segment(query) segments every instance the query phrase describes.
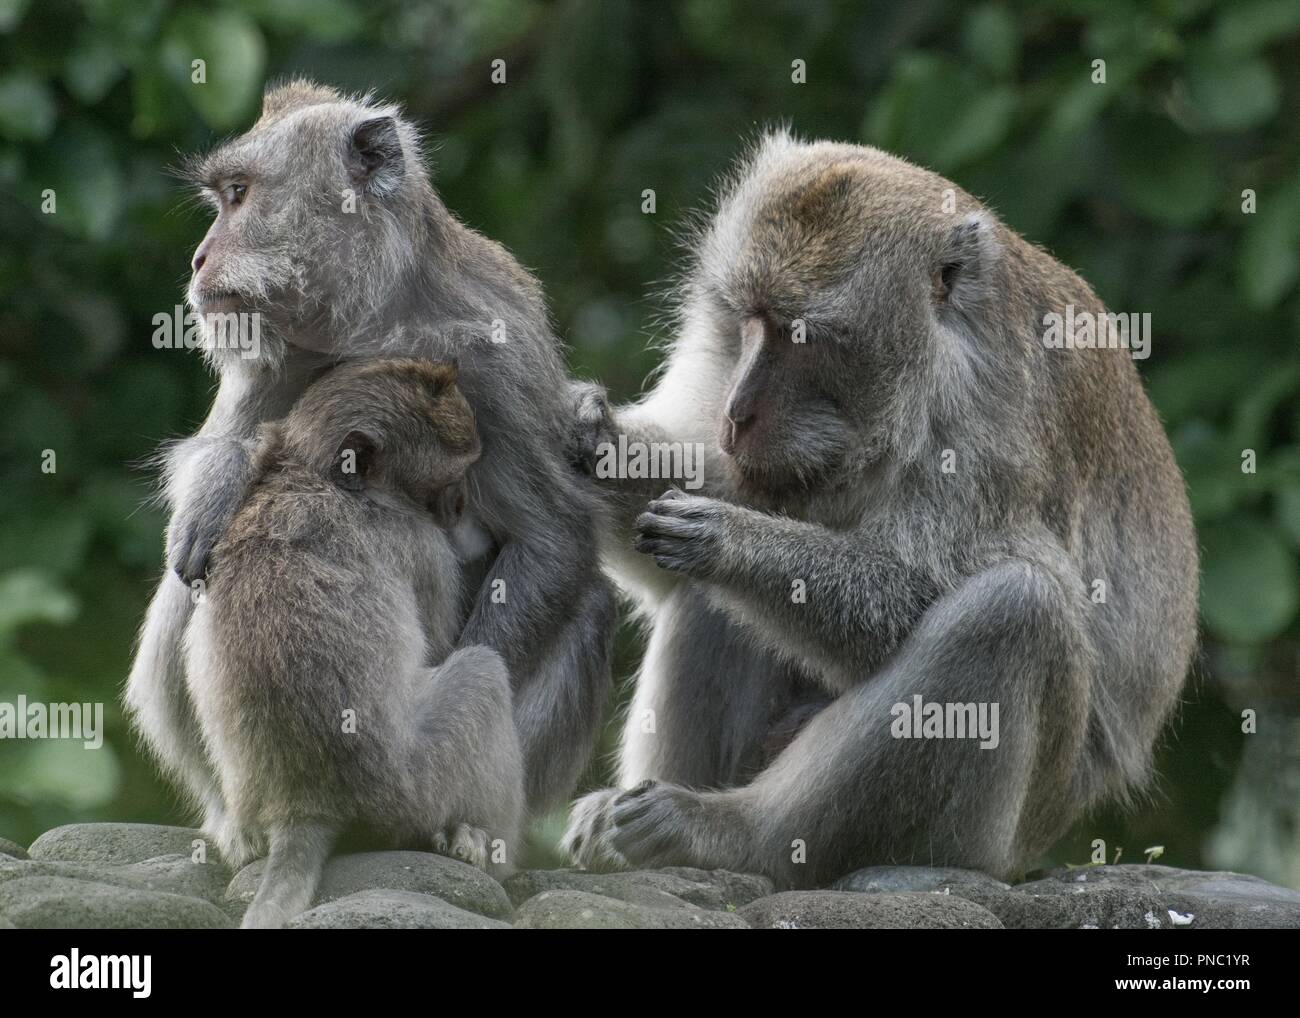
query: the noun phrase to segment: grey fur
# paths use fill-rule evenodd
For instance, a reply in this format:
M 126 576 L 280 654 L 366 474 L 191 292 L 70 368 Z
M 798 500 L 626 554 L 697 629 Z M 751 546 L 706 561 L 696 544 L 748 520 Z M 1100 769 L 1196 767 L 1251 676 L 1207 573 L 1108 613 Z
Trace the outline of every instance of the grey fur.
M 355 825 L 392 842 L 453 851 L 486 868 L 490 843 L 497 842 L 496 872 L 510 872 L 523 812 L 523 773 L 508 673 L 498 654 L 484 646 L 453 650 L 459 628 L 459 566 L 445 531 L 459 514 L 465 474 L 481 453 L 472 412 L 455 384 L 455 369 L 412 360 L 380 360 L 338 367 L 311 386 L 284 422 L 265 425 L 255 453 L 252 487 L 213 550 L 208 595 L 192 612 L 185 638 L 187 687 L 219 791 L 221 812 L 207 816 L 204 829 L 233 868 L 270 849 L 262 884 L 244 919 L 245 927 L 277 927 L 309 906 L 323 865 L 338 834 Z
M 715 215 L 700 233 L 683 291 L 679 331 L 656 387 L 638 403 L 607 414 L 590 386 L 577 389 L 579 460 L 600 440 L 704 442 L 709 451 L 702 493 L 669 492 L 646 505 L 644 485 L 630 482 L 610 498 L 619 515 L 604 549 L 608 566 L 651 626 L 622 745 L 619 791 L 603 790 L 576 802 L 565 842 L 576 862 L 591 866 L 686 864 L 766 873 L 783 885 L 816 886 L 867 863 L 963 865 L 1006 876 L 1020 872 L 1087 810 L 1107 800 L 1127 801 L 1148 782 L 1153 748 L 1178 698 L 1196 642 L 1197 552 L 1182 477 L 1125 350 L 1047 350 L 1042 341 L 1044 313 L 1103 308 L 1086 283 L 945 179 L 871 148 L 799 141 L 781 132 L 765 138 L 725 188 Z M 972 740 L 893 738 L 891 708 L 918 695 L 933 703 L 999 702 L 1001 744 L 988 751 Z M 795 318 L 807 322 L 807 344 L 788 342 Z M 1089 600 L 1094 578 L 1108 585 L 1106 604 Z M 806 604 L 791 596 L 795 579 L 806 583 Z M 944 473 L 944 450 L 955 453 L 955 473 Z
M 247 486 L 257 427 L 286 413 L 316 373 L 336 361 L 401 355 L 460 362 L 460 383 L 475 409 L 485 451 L 471 478 L 469 526 L 488 538 L 489 553 L 469 567 L 462 646 L 485 644 L 500 653 L 511 673 L 531 811 L 542 811 L 570 794 L 594 743 L 609 688 L 615 602 L 590 541 L 601 505 L 591 490 L 564 462 L 562 446 L 570 428 L 567 380 L 537 282 L 499 245 L 463 226 L 438 199 L 421 162 L 417 133 L 395 107 L 303 82 L 292 82 L 267 92 L 262 117 L 249 132 L 190 164 L 188 171 L 218 212 L 197 256 L 188 299 L 198 311 L 256 310 L 261 316 L 261 356 L 248 360 L 209 339 L 207 355 L 221 377 L 212 412 L 197 436 L 175 444 L 167 453 L 166 495 L 173 512 L 167 539 L 168 565 L 145 619 L 125 696 L 130 715 L 153 753 L 202 810 L 216 809 L 214 780 L 198 745 L 178 647 L 191 604 L 190 583 L 203 577 L 207 559 Z M 248 188 L 238 203 L 230 201 L 232 181 Z M 343 212 L 348 191 L 355 200 L 355 213 Z

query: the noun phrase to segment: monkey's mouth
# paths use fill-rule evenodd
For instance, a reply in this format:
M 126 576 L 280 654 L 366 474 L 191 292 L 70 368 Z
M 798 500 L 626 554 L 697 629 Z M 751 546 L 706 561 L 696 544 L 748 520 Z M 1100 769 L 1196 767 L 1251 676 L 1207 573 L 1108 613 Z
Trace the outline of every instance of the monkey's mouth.
M 228 290 L 214 290 L 196 294 L 195 306 L 200 314 L 217 313 L 226 313 L 246 309 L 248 303 L 242 295 L 234 291 Z

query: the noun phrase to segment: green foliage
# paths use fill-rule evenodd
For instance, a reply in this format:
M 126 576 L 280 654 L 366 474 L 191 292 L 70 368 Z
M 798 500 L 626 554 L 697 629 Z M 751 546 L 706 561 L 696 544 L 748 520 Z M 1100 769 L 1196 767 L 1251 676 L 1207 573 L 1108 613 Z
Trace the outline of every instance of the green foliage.
M 1292 0 L 924 3 L 530 0 L 215 0 L 0 0 L 0 391 L 8 425 L 0 437 L 0 695 L 106 701 L 109 749 L 100 756 L 50 744 L 0 745 L 0 833 L 22 838 L 71 817 L 165 818 L 174 803 L 133 748 L 115 703 L 146 596 L 160 563 L 162 521 L 141 465 L 162 440 L 190 432 L 205 413 L 211 385 L 195 355 L 150 347 L 151 317 L 179 303 L 190 254 L 206 227 L 165 172 L 177 158 L 251 122 L 264 81 L 297 73 L 400 99 L 429 132 L 431 161 L 447 203 L 540 272 L 576 369 L 631 397 L 657 359 L 646 340 L 659 333 L 652 291 L 670 278 L 676 253 L 671 231 L 708 202 L 708 187 L 763 126 L 788 121 L 799 133 L 875 143 L 950 175 L 1087 278 L 1113 310 L 1153 313 L 1153 356 L 1141 366 L 1185 472 L 1203 543 L 1203 612 L 1210 659 L 1226 648 L 1259 682 L 1227 693 L 1211 683 L 1201 700 L 1218 711 L 1216 696 L 1257 698 L 1279 689 L 1274 662 L 1296 659 L 1300 538 L 1300 148 L 1292 114 L 1300 92 L 1300 6 Z M 1171 773 L 1195 772 L 1203 788 L 1197 823 L 1165 839 L 1189 863 L 1234 765 L 1230 750 L 1192 767 L 1199 743 L 1175 747 Z M 490 84 L 489 62 L 507 60 L 507 84 Z M 807 84 L 791 83 L 791 60 L 806 60 Z M 644 189 L 656 190 L 657 214 L 640 213 Z M 630 635 L 621 646 L 625 674 L 637 651 Z M 55 473 L 40 470 L 46 449 L 58 454 Z M 1255 473 L 1243 473 L 1244 451 L 1254 450 Z M 1105 60 L 1105 84 L 1092 80 L 1097 59 Z M 58 210 L 41 211 L 52 188 Z

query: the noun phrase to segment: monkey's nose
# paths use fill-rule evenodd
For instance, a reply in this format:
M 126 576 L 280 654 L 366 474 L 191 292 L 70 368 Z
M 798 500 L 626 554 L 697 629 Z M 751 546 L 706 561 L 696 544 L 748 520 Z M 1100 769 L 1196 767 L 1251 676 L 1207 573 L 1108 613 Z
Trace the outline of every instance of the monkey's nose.
M 742 436 L 750 427 L 755 419 L 755 414 L 742 412 L 733 414 L 729 411 L 726 416 L 723 447 L 725 452 L 731 452 L 739 442 Z
M 206 262 L 209 246 L 207 241 L 205 240 L 196 251 L 192 260 L 192 269 L 193 273 L 197 274 Z

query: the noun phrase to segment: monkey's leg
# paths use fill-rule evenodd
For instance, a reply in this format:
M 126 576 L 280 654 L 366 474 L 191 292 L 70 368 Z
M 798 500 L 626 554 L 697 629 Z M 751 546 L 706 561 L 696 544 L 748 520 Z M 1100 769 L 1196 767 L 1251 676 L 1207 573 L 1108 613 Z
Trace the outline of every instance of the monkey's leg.
M 1008 561 L 983 571 L 932 605 L 888 667 L 846 692 L 810 721 L 785 752 L 748 787 L 704 794 L 673 784 L 647 783 L 607 803 L 605 836 L 609 849 L 637 866 L 690 865 L 766 873 L 783 886 L 817 886 L 868 863 L 908 863 L 964 866 L 1008 876 L 1052 843 L 1086 803 L 1069 797 L 1072 779 L 1080 764 L 1088 718 L 1091 655 L 1064 588 L 1045 570 L 1024 561 Z M 949 705 L 973 704 L 984 722 L 982 734 L 966 738 L 900 737 L 916 733 L 916 696 L 947 714 Z
M 222 824 L 224 810 L 216 776 L 204 752 L 195 713 L 186 685 L 182 637 L 192 608 L 190 589 L 169 569 L 163 575 L 148 610 L 125 692 L 125 704 L 134 724 L 159 762 L 204 812 L 204 829 L 215 830 Z
M 423 680 L 412 714 L 417 726 L 415 768 L 418 817 L 415 826 L 428 834 L 431 848 L 481 867 L 491 862 L 509 867 L 523 816 L 524 772 L 514 714 L 510 677 L 500 656 L 485 646 L 473 646 L 457 650 Z
M 596 744 L 610 690 L 611 659 L 618 607 L 613 590 L 604 578 L 596 576 L 584 593 L 575 612 L 532 674 L 515 683 L 514 717 L 524 755 L 526 799 L 530 813 L 537 815 L 563 801 L 572 792 Z
M 625 789 L 651 778 L 700 789 L 727 788 L 747 779 L 762 765 L 774 724 L 785 718 L 801 681 L 798 672 L 756 649 L 748 638 L 692 584 L 681 584 L 658 608 L 622 736 L 619 783 Z M 606 789 L 588 794 L 574 804 L 563 842 L 564 851 L 579 865 L 594 869 L 619 868 L 625 861 L 604 851 L 610 844 L 603 834 L 609 816 L 607 805 L 619 791 Z
M 283 927 L 287 921 L 310 907 L 324 866 L 339 832 L 333 825 L 319 822 L 296 820 L 271 825 L 269 835 L 270 851 L 259 888 L 241 923 L 242 929 L 277 929 Z

